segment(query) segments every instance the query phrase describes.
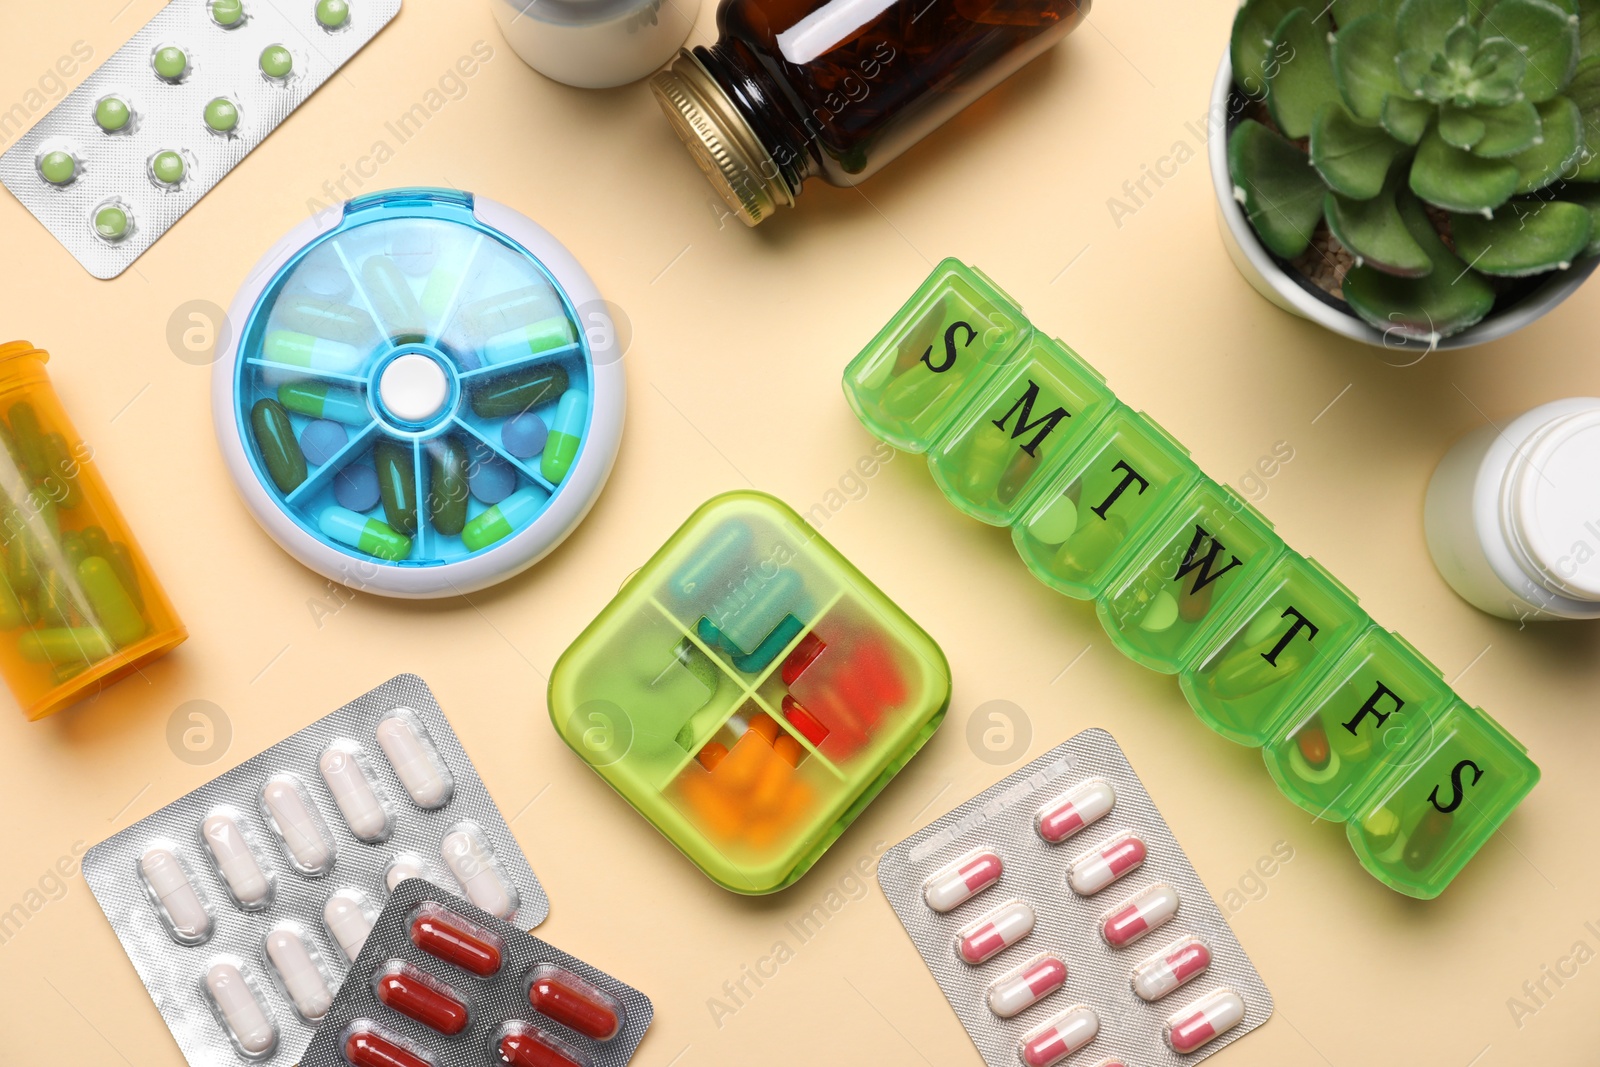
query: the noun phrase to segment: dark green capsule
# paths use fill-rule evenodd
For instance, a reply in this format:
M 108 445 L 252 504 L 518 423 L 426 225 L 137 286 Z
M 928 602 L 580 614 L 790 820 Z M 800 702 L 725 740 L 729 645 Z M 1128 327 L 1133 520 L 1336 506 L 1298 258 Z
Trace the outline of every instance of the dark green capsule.
M 552 400 L 564 393 L 568 387 L 568 374 L 560 364 L 546 364 L 519 370 L 506 375 L 494 377 L 476 384 L 471 391 L 471 403 L 473 411 L 482 418 L 501 418 L 516 415 Z
M 386 438 L 378 442 L 374 449 L 374 458 L 379 480 L 380 495 L 388 525 L 408 537 L 416 535 L 418 515 L 416 486 L 412 446 Z
M 111 543 L 105 530 L 96 524 L 83 528 L 80 535 L 89 555 L 107 557 L 111 550 Z
M 29 593 L 37 589 L 40 581 L 39 556 L 36 541 L 25 532 L 14 535 L 8 545 L 7 560 L 7 579 L 12 588 L 19 593 Z
M 307 478 L 307 463 L 296 438 L 288 412 L 276 399 L 263 398 L 254 405 L 251 412 L 251 425 L 263 462 L 271 478 L 281 493 L 288 494 Z
M 428 510 L 430 522 L 436 531 L 447 536 L 455 536 L 460 534 L 467 520 L 469 489 L 468 478 L 469 458 L 466 448 L 460 440 L 453 436 L 445 436 L 428 443 L 429 469 Z
M 49 473 L 49 462 L 44 435 L 34 408 L 28 402 L 18 402 L 11 407 L 8 414 L 12 433 L 17 447 L 17 454 L 30 479 L 37 484 Z
M 74 569 L 80 563 L 91 555 L 80 532 L 68 530 L 61 533 L 59 541 L 62 552 Z
M 123 542 L 115 542 L 110 547 L 110 561 L 129 597 L 141 612 L 145 608 L 137 570 L 134 564 L 130 549 Z
M 82 500 L 82 493 L 78 479 L 79 467 L 72 455 L 65 437 L 57 432 L 45 436 L 45 445 L 51 469 L 45 486 L 62 508 L 69 509 L 75 508 Z

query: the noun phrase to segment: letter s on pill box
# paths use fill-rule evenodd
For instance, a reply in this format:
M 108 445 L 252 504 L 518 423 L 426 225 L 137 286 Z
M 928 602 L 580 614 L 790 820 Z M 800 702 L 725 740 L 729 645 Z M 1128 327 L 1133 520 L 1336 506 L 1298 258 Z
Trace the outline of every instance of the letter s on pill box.
M 84 876 L 191 1066 L 293 1066 L 323 1020 L 393 887 L 413 876 L 454 887 L 524 929 L 540 924 L 549 910 L 545 893 L 426 684 L 414 675 L 400 675 L 90 849 L 83 859 Z
M 1172 1067 L 1197 1062 L 1265 1022 L 1274 1008 L 1269 992 L 1115 740 L 1102 729 L 1081 732 L 885 852 L 876 874 L 884 893 L 986 1063 L 993 1067 L 1111 1062 Z

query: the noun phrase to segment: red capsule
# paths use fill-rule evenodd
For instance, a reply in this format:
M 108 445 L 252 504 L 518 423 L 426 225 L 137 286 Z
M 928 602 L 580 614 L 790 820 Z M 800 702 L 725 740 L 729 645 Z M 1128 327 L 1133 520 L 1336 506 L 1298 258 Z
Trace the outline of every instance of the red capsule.
M 458 1034 L 466 1028 L 470 1014 L 465 1003 L 445 985 L 412 966 L 399 961 L 392 961 L 376 977 L 374 986 L 377 999 L 386 1006 L 447 1036 Z
M 509 1067 L 591 1067 L 592 1061 L 584 1053 L 525 1023 L 514 1021 L 506 1025 L 495 1046 L 500 1063 Z
M 371 1030 L 362 1029 L 352 1032 L 345 1041 L 343 1052 L 345 1059 L 355 1067 L 434 1067 L 429 1060 L 398 1043 Z
M 616 999 L 568 971 L 550 964 L 541 964 L 533 970 L 529 977 L 528 999 L 532 1008 L 544 1016 L 596 1041 L 609 1041 L 621 1031 L 623 1019 L 623 1007 Z
M 783 662 L 780 673 L 785 686 L 792 686 L 799 677 L 826 648 L 826 644 L 813 631 L 805 634 L 795 648 Z
M 435 957 L 481 977 L 490 977 L 498 972 L 502 964 L 502 942 L 495 934 L 432 902 L 425 902 L 419 906 L 410 926 L 410 938 L 417 947 Z

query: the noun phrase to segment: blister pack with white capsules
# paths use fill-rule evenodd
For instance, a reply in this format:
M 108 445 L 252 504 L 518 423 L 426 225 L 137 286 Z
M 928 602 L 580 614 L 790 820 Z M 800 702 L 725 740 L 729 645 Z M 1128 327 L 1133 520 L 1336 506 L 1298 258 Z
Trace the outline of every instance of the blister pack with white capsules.
M 422 878 L 458 889 L 485 911 L 525 929 L 540 924 L 549 912 L 546 894 L 431 692 L 419 677 L 401 674 L 90 849 L 82 860 L 85 878 L 191 1067 L 287 1067 L 296 1063 L 332 1004 L 388 895 L 405 879 Z
M 304 1055 L 299 1067 L 626 1067 L 653 1019 L 653 1006 L 645 993 L 421 880 L 407 880 L 393 891 L 347 980 Z
M 172 0 L 0 157 L 0 179 L 93 276 L 107 280 L 120 274 L 398 13 L 402 0 Z
M 1272 997 L 1113 737 L 1102 729 L 1078 734 L 887 851 L 876 869 L 881 887 L 986 1063 L 993 1067 L 1051 1067 L 1069 1060 L 1072 1067 L 1171 1067 L 1198 1062 L 1264 1023 L 1273 1011 Z

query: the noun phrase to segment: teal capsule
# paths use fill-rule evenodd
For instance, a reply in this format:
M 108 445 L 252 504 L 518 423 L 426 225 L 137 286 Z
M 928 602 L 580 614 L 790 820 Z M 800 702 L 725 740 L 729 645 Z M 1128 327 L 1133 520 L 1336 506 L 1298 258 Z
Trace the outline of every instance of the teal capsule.
M 305 457 L 299 445 L 288 413 L 278 401 L 264 397 L 253 406 L 251 413 L 251 426 L 264 465 L 270 477 L 281 493 L 287 494 L 304 482 L 308 473 Z
M 337 506 L 331 506 L 322 512 L 318 526 L 326 536 L 372 556 L 388 560 L 403 560 L 410 554 L 411 539 L 383 522 Z
M 20 402 L 13 405 L 7 413 L 19 458 L 31 481 L 37 483 L 48 475 L 50 466 L 45 436 L 35 411 L 30 403 Z
M 108 637 L 101 630 L 91 627 L 58 627 L 31 631 L 21 635 L 18 644 L 23 658 L 31 662 L 59 665 L 97 661 L 109 656 L 115 649 Z
M 527 486 L 515 492 L 496 505 L 489 508 L 465 524 L 461 535 L 463 542 L 469 551 L 477 551 L 503 539 L 532 521 L 542 509 L 549 498 L 549 493 L 540 486 Z
M 461 534 L 467 519 L 469 488 L 468 472 L 469 460 L 467 450 L 459 439 L 453 436 L 446 436 L 430 442 L 426 445 L 429 461 L 429 482 L 427 504 L 430 523 L 438 533 L 448 536 Z
M 316 381 L 295 381 L 282 384 L 278 390 L 278 400 L 287 410 L 315 418 L 323 418 L 349 425 L 364 425 L 372 419 L 360 390 Z
M 374 459 L 379 479 L 380 496 L 388 525 L 408 537 L 415 535 L 417 528 L 417 499 L 413 452 L 412 446 L 390 439 L 379 440 L 374 449 Z
M 281 325 L 292 331 L 319 338 L 340 342 L 354 346 L 369 346 L 377 341 L 377 328 L 371 316 L 366 310 L 337 302 L 329 301 L 309 293 L 301 293 L 282 299 L 274 306 Z
M 341 374 L 352 374 L 359 370 L 365 359 L 363 352 L 345 343 L 288 330 L 275 330 L 267 332 L 262 345 L 262 358 L 268 361 L 318 372 Z
M 482 418 L 502 418 L 516 415 L 555 399 L 567 390 L 569 380 L 566 370 L 558 364 L 545 364 L 519 370 L 475 383 L 471 391 L 471 403 L 473 411 Z
M 729 593 L 711 606 L 701 626 L 708 621 L 732 643 L 723 647 L 738 656 L 752 653 L 789 613 L 803 614 L 801 606 L 805 597 L 804 584 L 798 572 L 788 567 L 780 567 L 769 577 L 756 568 L 747 569 Z M 702 638 L 711 643 L 702 628 Z
M 482 349 L 483 361 L 489 364 L 507 363 L 575 343 L 577 339 L 575 327 L 564 314 L 535 322 L 488 342 Z
M 98 556 L 91 556 L 77 566 L 76 573 L 91 610 L 101 629 L 119 646 L 129 645 L 144 635 L 146 624 L 137 607 L 125 589 L 111 561 Z
M 789 613 L 748 655 L 732 657 L 733 666 L 742 672 L 753 674 L 758 673 L 771 664 L 788 644 L 800 635 L 805 625 L 795 616 Z
M 563 395 L 558 406 L 542 455 L 540 467 L 542 475 L 553 484 L 559 484 L 568 474 L 579 449 L 582 433 L 588 412 L 588 396 L 582 389 L 570 389 Z
M 383 254 L 369 257 L 363 264 L 361 270 L 363 285 L 383 327 L 391 338 L 425 334 L 427 329 L 426 317 L 404 274 L 393 260 Z

